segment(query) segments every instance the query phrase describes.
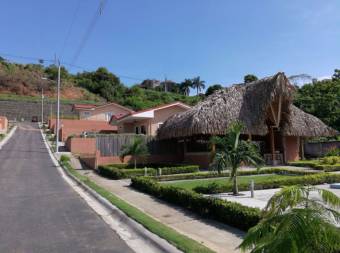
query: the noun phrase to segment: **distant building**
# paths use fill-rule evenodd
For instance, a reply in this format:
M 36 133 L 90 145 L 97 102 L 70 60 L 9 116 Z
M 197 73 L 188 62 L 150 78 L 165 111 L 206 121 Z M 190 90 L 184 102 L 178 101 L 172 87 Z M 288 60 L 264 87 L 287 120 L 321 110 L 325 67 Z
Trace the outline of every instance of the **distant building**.
M 114 103 L 109 103 L 107 104 L 98 106 L 89 104 L 74 104 L 73 107 L 73 111 L 78 112 L 79 118 L 81 120 L 89 120 L 104 121 L 109 122 L 112 116 L 120 117 L 134 112 L 134 111 L 128 108 L 118 104 Z
M 161 84 L 162 83 L 158 80 L 153 79 L 151 80 L 152 79 L 147 79 L 145 80 L 138 86 L 145 89 L 155 89 L 155 88 L 160 86 Z

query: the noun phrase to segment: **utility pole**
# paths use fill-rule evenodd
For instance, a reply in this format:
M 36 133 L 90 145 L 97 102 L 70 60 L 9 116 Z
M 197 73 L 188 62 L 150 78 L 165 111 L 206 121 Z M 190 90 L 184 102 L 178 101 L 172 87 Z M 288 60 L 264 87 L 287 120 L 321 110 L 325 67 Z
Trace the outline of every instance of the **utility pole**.
M 59 138 L 60 120 L 60 77 L 61 67 L 59 59 L 58 61 L 58 73 L 57 90 L 57 111 L 56 128 L 56 153 L 59 153 Z
M 43 128 L 44 120 L 44 98 L 43 89 L 42 87 L 41 102 L 41 124 Z

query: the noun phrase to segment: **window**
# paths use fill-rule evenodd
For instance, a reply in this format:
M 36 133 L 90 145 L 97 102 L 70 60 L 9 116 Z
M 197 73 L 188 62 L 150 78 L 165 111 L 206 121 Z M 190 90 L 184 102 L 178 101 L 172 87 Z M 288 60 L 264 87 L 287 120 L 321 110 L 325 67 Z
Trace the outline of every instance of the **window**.
M 112 116 L 113 116 L 113 113 L 112 112 L 108 112 L 104 115 L 106 115 L 106 121 L 110 121 Z
M 83 113 L 83 117 L 87 118 L 90 117 L 90 112 L 86 111 L 84 112 Z
M 144 125 L 143 124 L 140 128 L 141 134 L 147 135 L 146 134 L 146 129 Z
M 135 128 L 135 133 L 138 134 L 139 134 L 139 127 L 137 125 Z

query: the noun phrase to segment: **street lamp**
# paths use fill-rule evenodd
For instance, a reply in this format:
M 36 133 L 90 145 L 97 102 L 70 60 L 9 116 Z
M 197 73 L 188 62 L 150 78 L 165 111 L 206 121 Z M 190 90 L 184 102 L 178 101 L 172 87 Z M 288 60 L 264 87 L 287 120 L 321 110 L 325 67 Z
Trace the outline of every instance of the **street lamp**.
M 61 65 L 59 59 L 58 61 L 56 60 L 58 68 L 58 72 L 57 89 L 57 110 L 56 129 L 56 153 L 59 153 L 59 138 L 60 120 L 60 89 L 61 69 Z M 43 121 L 43 98 L 44 100 L 43 91 L 43 87 L 42 90 L 42 123 Z M 49 78 L 44 77 L 40 78 L 43 80 L 47 80 Z
M 41 124 L 43 128 L 44 120 L 44 96 L 43 91 L 43 87 L 42 85 L 41 92 Z M 41 77 L 42 80 L 47 80 L 49 79 L 45 77 Z

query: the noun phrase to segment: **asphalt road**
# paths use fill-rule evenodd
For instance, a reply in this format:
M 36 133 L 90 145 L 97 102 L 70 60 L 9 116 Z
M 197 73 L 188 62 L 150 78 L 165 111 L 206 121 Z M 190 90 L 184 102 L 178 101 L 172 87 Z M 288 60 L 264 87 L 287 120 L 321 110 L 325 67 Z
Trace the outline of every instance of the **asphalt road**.
M 106 252 L 129 253 L 133 252 L 108 226 L 62 178 L 50 159 L 40 133 L 37 127 L 29 124 L 21 124 L 7 144 L 0 151 L 0 252 L 30 253 L 47 252 L 83 252 Z

